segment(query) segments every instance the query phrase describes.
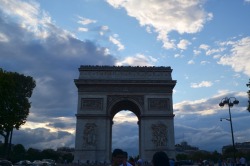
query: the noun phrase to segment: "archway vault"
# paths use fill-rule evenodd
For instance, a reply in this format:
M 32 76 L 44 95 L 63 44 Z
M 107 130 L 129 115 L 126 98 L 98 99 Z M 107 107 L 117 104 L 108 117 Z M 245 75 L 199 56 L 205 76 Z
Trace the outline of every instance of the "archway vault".
M 111 104 L 109 108 L 108 107 L 108 111 L 112 120 L 115 115 L 115 114 L 122 110 L 129 110 L 135 114 L 138 118 L 139 119 L 141 114 L 142 106 L 141 104 L 136 101 L 137 100 L 133 98 L 137 97 L 138 99 L 138 96 L 119 96 L 121 97 L 117 99 L 117 100 L 112 103 Z
M 99 161 L 104 161 L 109 162 L 111 158 L 112 121 L 116 113 L 122 110 L 127 110 L 131 111 L 138 117 L 139 123 L 139 156 L 146 161 L 150 161 L 154 152 L 161 150 L 166 151 L 171 158 L 175 156 L 174 143 L 174 119 L 172 99 L 172 94 L 176 81 L 172 79 L 171 75 L 172 69 L 169 67 L 133 67 L 129 66 L 125 67 L 109 66 L 81 66 L 79 69 L 79 78 L 74 80 L 78 90 L 78 104 L 76 118 L 76 128 L 75 151 L 74 162 Z

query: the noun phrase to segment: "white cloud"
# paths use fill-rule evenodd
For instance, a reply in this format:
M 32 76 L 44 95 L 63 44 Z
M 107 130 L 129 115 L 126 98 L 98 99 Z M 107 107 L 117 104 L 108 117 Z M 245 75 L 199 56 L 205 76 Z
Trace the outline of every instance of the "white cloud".
M 78 28 L 78 31 L 84 32 L 88 32 L 88 28 L 87 28 L 82 27 Z
M 199 83 L 191 83 L 191 87 L 194 88 L 208 87 L 210 87 L 214 84 L 212 82 L 208 81 L 203 81 Z
M 214 54 L 216 55 L 213 55 L 214 60 L 215 59 L 219 59 L 222 55 L 218 54 Z
M 41 128 L 33 129 L 27 129 L 27 128 L 24 130 L 22 129 L 14 131 L 14 134 L 15 136 L 12 141 L 14 144 L 21 143 L 25 146 L 26 149 L 30 148 L 43 149 L 49 148 L 57 150 L 56 149 L 59 147 L 74 147 L 74 141 L 75 137 L 73 134 L 66 132 L 60 131 L 56 132 L 52 132 L 48 129 Z
M 152 33 L 152 31 L 150 27 L 148 26 L 147 25 L 146 30 L 148 33 Z
M 107 26 L 101 26 L 101 30 L 104 31 L 108 31 L 109 29 L 109 27 Z
M 95 23 L 98 21 L 90 19 L 82 17 L 79 16 L 79 19 L 81 20 L 77 21 L 77 23 L 84 25 L 93 24 L 91 23 Z
M 138 54 L 134 56 L 127 57 L 123 60 L 116 63 L 116 65 L 121 66 L 125 65 L 126 67 L 126 65 L 133 66 L 153 66 L 153 64 L 158 60 L 150 56 L 146 56 L 142 54 Z
M 191 65 L 195 64 L 194 60 L 190 60 L 187 62 L 190 66 Z
M 225 50 L 225 48 L 220 48 L 218 49 L 210 49 L 206 51 L 206 55 L 211 55 L 212 54 L 219 53 Z
M 203 44 L 202 43 L 199 47 L 200 49 L 207 50 L 209 49 L 209 45 Z
M 232 47 L 230 51 L 231 51 L 231 54 L 229 55 L 225 55 L 220 58 L 218 64 L 224 65 L 228 65 L 232 67 L 236 72 L 242 72 L 247 75 L 250 76 L 250 64 L 249 66 L 250 58 L 250 37 L 245 37 L 235 42 L 228 42 L 231 47 Z
M 180 41 L 177 45 L 177 47 L 183 50 L 187 49 L 187 46 L 191 44 L 188 40 L 183 39 L 181 40 Z
M 152 27 L 158 35 L 157 39 L 163 41 L 163 47 L 167 49 L 175 47 L 173 40 L 168 38 L 168 34 L 172 31 L 176 31 L 181 34 L 186 33 L 196 33 L 200 31 L 203 27 L 206 21 L 211 20 L 213 16 L 211 13 L 207 13 L 202 7 L 204 1 L 191 0 L 185 1 L 181 0 L 171 1 L 144 0 L 131 1 L 120 0 L 107 0 L 108 3 L 116 8 L 124 7 L 127 12 L 128 16 L 134 17 L 138 20 L 141 26 Z
M 174 57 L 177 58 L 181 58 L 185 56 L 180 54 L 179 54 L 175 54 Z
M 114 37 L 110 36 L 109 39 L 109 41 L 116 45 L 118 47 L 118 51 L 119 49 L 120 51 L 125 49 L 124 45 L 117 39 Z
M 201 64 L 204 65 L 211 63 L 208 61 L 201 61 Z
M 11 18 L 16 19 L 22 28 L 23 28 L 34 34 L 34 36 L 41 38 L 47 38 L 49 35 L 50 31 L 47 30 L 52 24 L 50 16 L 44 11 L 39 10 L 39 4 L 33 1 L 27 2 L 21 1 L 9 0 L 7 1 L 0 1 L 0 9 Z
M 193 50 L 193 53 L 196 55 L 198 55 L 202 52 L 198 50 L 197 50 Z
M 5 34 L 1 33 L 0 34 L 0 42 L 8 42 L 9 40 L 7 36 Z

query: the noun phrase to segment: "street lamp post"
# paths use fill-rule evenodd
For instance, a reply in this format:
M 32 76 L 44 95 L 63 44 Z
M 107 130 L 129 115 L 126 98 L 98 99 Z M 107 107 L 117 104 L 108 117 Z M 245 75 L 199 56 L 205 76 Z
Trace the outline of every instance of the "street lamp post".
M 226 97 L 224 98 L 223 98 L 219 104 L 220 107 L 224 107 L 224 105 L 228 105 L 229 111 L 229 119 L 225 119 L 228 120 L 230 123 L 231 130 L 232 142 L 233 146 L 233 150 L 234 164 L 236 163 L 235 149 L 234 136 L 233 128 L 232 123 L 231 113 L 230 108 L 234 106 L 235 105 L 239 104 L 239 101 L 234 97 Z M 221 122 L 222 120 L 224 118 L 221 118 Z

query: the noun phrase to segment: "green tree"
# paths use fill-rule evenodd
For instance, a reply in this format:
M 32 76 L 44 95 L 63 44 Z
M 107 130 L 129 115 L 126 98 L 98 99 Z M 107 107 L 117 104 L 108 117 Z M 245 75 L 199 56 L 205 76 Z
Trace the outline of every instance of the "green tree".
M 20 160 L 24 160 L 26 155 L 26 151 L 25 147 L 21 144 L 16 144 L 18 145 L 14 145 L 12 151 L 11 156 L 11 160 L 15 162 L 13 163 L 20 161 Z
M 52 159 L 56 161 L 59 159 L 60 155 L 53 149 L 45 149 L 42 151 L 42 155 L 44 159 Z
M 31 161 L 38 160 L 42 160 L 43 159 L 41 151 L 39 149 L 29 148 L 26 153 L 27 155 L 27 159 Z
M 191 158 L 186 154 L 177 154 L 176 156 L 176 160 L 187 160 Z
M 218 163 L 219 159 L 220 161 L 222 157 L 222 155 L 216 151 L 215 151 L 211 154 L 211 158 L 210 159 L 216 163 Z
M 66 154 L 62 154 L 63 161 L 65 161 L 66 159 L 67 163 L 71 163 L 74 159 L 74 155 L 71 153 L 64 153 Z
M 29 114 L 29 108 L 31 107 L 31 103 L 29 102 L 29 98 L 31 97 L 34 87 L 35 89 L 36 84 L 32 77 L 21 74 L 14 72 L 7 72 L 0 68 L 0 133 L 4 138 L 5 155 L 8 156 L 7 149 L 9 142 L 11 143 L 11 139 L 12 133 L 14 128 L 18 130 L 19 129 L 21 125 L 25 124 L 26 121 Z
M 223 155 L 225 158 L 232 158 L 234 151 L 235 151 L 233 146 L 229 146 L 224 150 Z

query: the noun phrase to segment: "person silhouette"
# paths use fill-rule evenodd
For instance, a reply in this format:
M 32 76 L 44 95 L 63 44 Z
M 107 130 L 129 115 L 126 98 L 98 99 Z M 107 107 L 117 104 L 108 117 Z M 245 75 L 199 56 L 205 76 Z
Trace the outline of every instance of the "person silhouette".
M 153 156 L 152 161 L 153 166 L 170 166 L 169 159 L 166 153 L 162 151 L 157 151 L 159 152 L 155 152 Z
M 112 166 L 119 166 L 123 163 L 124 157 L 124 151 L 120 149 L 114 149 L 112 153 Z

